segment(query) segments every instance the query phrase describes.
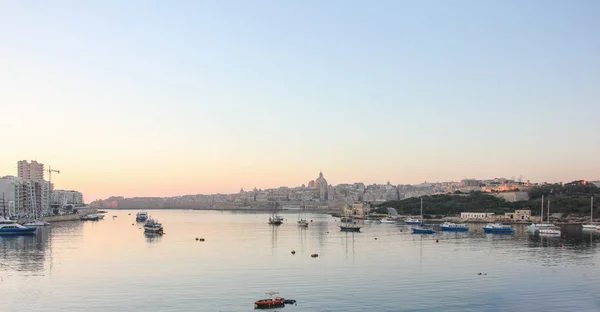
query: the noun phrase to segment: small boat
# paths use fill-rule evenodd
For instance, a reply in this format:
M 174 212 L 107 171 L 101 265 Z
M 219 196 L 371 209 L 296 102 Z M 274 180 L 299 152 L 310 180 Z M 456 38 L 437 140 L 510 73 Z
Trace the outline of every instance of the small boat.
M 380 220 L 381 223 L 393 224 L 396 224 L 396 220 L 388 217 L 385 217 Z
M 105 219 L 103 218 L 106 217 L 102 214 L 97 214 L 99 220 Z
M 469 230 L 469 227 L 465 224 L 458 224 L 449 222 L 445 222 L 441 224 L 440 227 L 442 231 L 459 232 L 464 232 Z
M 404 220 L 405 225 L 406 224 L 413 225 L 419 225 L 423 224 L 423 221 L 418 219 L 408 218 Z
M 544 236 L 556 236 L 560 237 L 561 235 L 561 231 L 557 228 L 543 228 L 539 230 L 538 231 L 539 235 Z
M 593 222 L 593 199 L 594 197 L 592 195 L 591 200 L 591 205 L 590 220 L 590 224 L 583 224 L 582 227 L 585 230 L 600 230 L 600 224 L 596 223 Z
M 163 225 L 156 220 L 151 218 L 148 218 L 145 223 L 144 226 L 144 232 L 147 233 L 155 233 L 162 234 L 163 232 Z
M 136 222 L 145 222 L 148 218 L 148 213 L 146 212 L 139 212 L 137 213 L 136 214 Z
M 24 226 L 29 228 L 33 227 L 35 228 L 39 227 L 43 227 L 50 226 L 50 223 L 47 222 L 42 220 L 34 220 L 32 221 L 26 222 L 22 224 Z
M 0 235 L 26 235 L 35 234 L 37 227 L 28 227 L 18 224 L 15 220 L 10 220 L 0 217 Z
M 88 215 L 84 215 L 80 217 L 80 220 L 85 221 L 97 221 L 99 220 L 99 216 L 94 214 L 90 214 Z
M 257 309 L 268 309 L 273 308 L 284 307 L 285 306 L 285 302 L 283 298 L 276 297 L 276 298 L 263 299 L 259 300 L 254 303 L 254 308 Z
M 488 223 L 487 225 L 483 227 L 484 233 L 508 234 L 513 234 L 515 229 L 511 226 L 497 223 Z
M 297 222 L 298 226 L 303 227 L 308 227 L 309 223 L 305 218 L 305 209 L 306 209 L 304 204 L 303 203 L 300 209 L 298 218 L 299 218 Z
M 275 201 L 274 210 L 271 217 L 269 217 L 269 219 L 268 224 L 273 225 L 281 225 L 283 222 L 284 218 L 278 215 L 277 212 L 279 205 L 279 203 Z
M 254 308 L 257 309 L 268 309 L 273 308 L 284 307 L 285 305 L 285 299 L 280 297 L 273 297 L 275 298 L 271 298 L 263 299 L 259 300 L 254 303 Z M 272 296 L 273 296 L 279 293 L 276 292 L 268 292 L 267 295 Z
M 308 227 L 309 223 L 307 220 L 303 219 L 302 219 L 298 221 L 298 226 L 304 227 Z
M 421 225 L 412 229 L 412 233 L 415 234 L 433 234 L 436 232 L 429 226 L 425 226 L 424 223 L 421 223 Z M 421 198 L 421 220 L 423 220 L 423 198 Z
M 419 227 L 417 227 L 412 229 L 413 234 L 434 234 L 435 232 L 432 228 L 423 226 Z
M 550 202 L 548 200 L 548 207 L 547 211 L 548 219 L 546 223 L 544 223 L 544 197 L 542 194 L 542 205 L 541 210 L 540 223 L 533 223 L 525 228 L 525 230 L 531 234 L 535 234 L 540 230 L 542 229 L 555 228 L 555 225 L 549 222 L 549 217 L 550 215 L 549 210 L 550 206 Z
M 360 232 L 361 227 L 355 223 L 353 216 L 352 218 L 348 215 L 347 215 L 342 218 L 343 222 L 340 226 L 341 231 L 346 232 Z
M 348 232 L 360 232 L 361 227 L 357 225 L 349 224 L 345 225 L 340 225 L 340 227 L 341 231 Z

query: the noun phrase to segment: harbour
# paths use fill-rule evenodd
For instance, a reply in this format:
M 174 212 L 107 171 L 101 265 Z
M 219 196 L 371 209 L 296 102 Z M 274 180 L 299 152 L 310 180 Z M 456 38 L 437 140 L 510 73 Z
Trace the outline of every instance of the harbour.
M 117 216 L 94 222 L 73 221 L 53 223 L 51 227 L 40 228 L 34 236 L 0 237 L 1 276 L 4 296 L 13 299 L 0 301 L 0 311 L 15 311 L 27 308 L 37 311 L 55 311 L 60 308 L 72 311 L 130 311 L 153 310 L 176 311 L 253 311 L 255 302 L 269 292 L 278 292 L 280 296 L 297 300 L 296 305 L 286 305 L 285 311 L 464 311 L 476 309 L 482 311 L 563 311 L 568 308 L 596 312 L 595 289 L 600 284 L 599 253 L 600 231 L 592 232 L 582 231 L 581 226 L 570 225 L 562 226 L 563 237 L 547 237 L 527 233 L 524 225 L 514 225 L 515 235 L 484 234 L 483 224 L 469 224 L 469 232 L 437 232 L 431 235 L 412 234 L 408 225 L 360 222 L 361 232 L 341 232 L 339 219 L 326 214 L 308 213 L 302 216 L 309 222 L 308 227 L 297 226 L 298 212 L 281 211 L 282 225 L 268 225 L 269 213 L 252 213 L 182 210 L 152 210 L 147 214 L 164 225 L 164 235 L 144 233 L 143 223 L 135 222 L 137 210 L 109 210 L 107 214 Z M 419 297 L 419 306 L 405 305 Z

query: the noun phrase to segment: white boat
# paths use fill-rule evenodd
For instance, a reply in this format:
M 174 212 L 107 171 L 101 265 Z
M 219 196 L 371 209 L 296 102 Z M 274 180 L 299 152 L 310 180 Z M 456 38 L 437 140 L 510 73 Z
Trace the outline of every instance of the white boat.
M 548 212 L 547 210 L 548 216 L 548 220 L 545 224 L 544 221 L 544 197 L 542 194 L 542 206 L 541 210 L 540 223 L 533 223 L 525 228 L 527 232 L 531 233 L 532 234 L 536 234 L 540 229 L 544 229 L 555 228 L 557 227 L 553 224 L 549 222 L 549 200 L 548 203 Z
M 557 228 L 542 228 L 538 230 L 539 235 L 544 236 L 561 236 L 561 231 Z
M 305 213 L 306 215 L 306 207 L 304 204 L 304 202 L 302 202 L 302 204 L 300 208 L 297 224 L 301 227 L 308 227 L 309 223 L 308 220 L 304 219 L 306 218 Z
M 42 220 L 34 220 L 32 221 L 31 221 L 23 223 L 23 226 L 31 228 L 32 227 L 43 227 L 50 226 L 50 223 L 47 222 Z
M 34 234 L 37 228 L 35 227 L 26 227 L 19 224 L 16 221 L 7 219 L 0 217 L 0 235 L 23 235 Z
M 424 222 L 422 220 L 410 218 L 408 218 L 404 220 L 404 223 L 407 224 L 415 224 L 420 225 Z
M 144 232 L 149 233 L 157 233 L 162 234 L 163 232 L 163 225 L 156 220 L 151 218 L 148 218 L 145 223 L 144 226 Z
M 583 224 L 582 227 L 585 230 L 600 230 L 600 224 L 598 223 L 594 223 L 593 220 L 593 199 L 594 197 L 592 195 L 591 200 L 591 205 L 590 220 L 590 224 Z
M 396 220 L 393 220 L 395 219 L 388 217 L 384 217 L 386 218 L 383 218 L 379 221 L 382 223 L 392 224 L 396 224 Z

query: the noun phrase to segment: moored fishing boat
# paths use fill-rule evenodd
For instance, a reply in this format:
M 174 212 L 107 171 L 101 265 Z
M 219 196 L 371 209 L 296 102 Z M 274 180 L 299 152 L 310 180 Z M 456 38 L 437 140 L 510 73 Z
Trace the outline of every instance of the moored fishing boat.
M 512 226 L 496 223 L 488 223 L 487 225 L 483 227 L 484 233 L 508 234 L 510 234 L 514 233 L 514 229 Z
M 144 222 L 146 221 L 148 217 L 148 213 L 146 212 L 138 212 L 136 215 L 136 222 Z
M 148 218 L 145 223 L 144 226 L 144 232 L 149 233 L 155 233 L 162 234 L 163 232 L 163 225 L 156 220 L 151 218 Z
M 469 227 L 465 224 L 458 224 L 450 222 L 445 222 L 441 224 L 440 227 L 442 231 L 459 232 L 464 232 L 469 230 Z

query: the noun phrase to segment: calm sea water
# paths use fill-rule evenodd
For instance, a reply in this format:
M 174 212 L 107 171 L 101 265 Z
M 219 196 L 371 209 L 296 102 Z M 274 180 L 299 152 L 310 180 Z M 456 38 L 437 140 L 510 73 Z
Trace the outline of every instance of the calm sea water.
M 520 226 L 515 236 L 483 235 L 481 225 L 472 225 L 469 233 L 444 233 L 423 236 L 411 234 L 407 227 L 378 223 L 366 224 L 361 233 L 340 233 L 336 220 L 328 215 L 308 215 L 312 222 L 308 229 L 297 228 L 295 214 L 284 214 L 288 221 L 276 228 L 267 224 L 268 214 L 197 211 L 149 211 L 165 226 L 165 236 L 147 237 L 134 221 L 136 211 L 109 211 L 105 219 L 97 222 L 74 222 L 56 223 L 32 237 L 0 237 L 0 311 L 176 311 L 253 311 L 253 301 L 265 297 L 265 292 L 276 291 L 282 296 L 297 299 L 297 305 L 284 307 L 282 311 L 600 311 L 599 233 L 586 233 L 575 227 L 563 228 L 565 238 L 530 237 Z M 206 238 L 205 242 L 196 242 L 195 237 Z M 310 258 L 311 253 L 319 253 L 319 258 Z

